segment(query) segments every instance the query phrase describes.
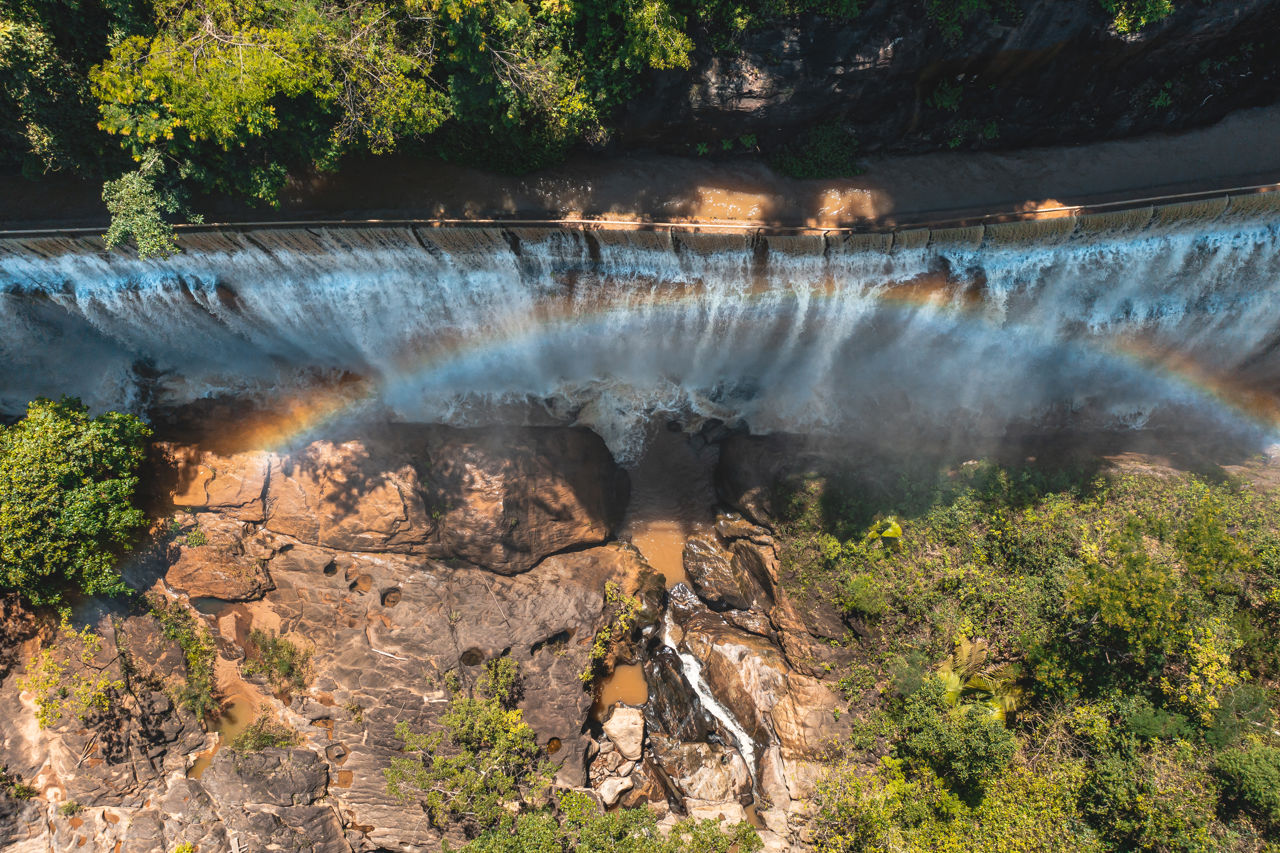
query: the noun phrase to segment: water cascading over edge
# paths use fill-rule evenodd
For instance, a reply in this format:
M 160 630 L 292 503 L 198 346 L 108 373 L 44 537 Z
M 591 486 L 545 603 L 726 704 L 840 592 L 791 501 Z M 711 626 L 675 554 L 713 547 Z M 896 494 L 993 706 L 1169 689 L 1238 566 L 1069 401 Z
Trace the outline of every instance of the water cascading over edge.
M 598 430 L 624 461 L 637 457 L 646 425 L 656 414 L 747 422 L 753 429 L 909 436 L 926 427 L 997 433 L 1013 424 L 1071 423 L 1111 428 L 1143 426 L 1192 414 L 1228 428 L 1269 434 L 1275 422 L 1280 283 L 1277 225 L 1244 206 L 1233 222 L 1224 200 L 1204 223 L 1206 204 L 1176 216 L 1146 208 L 1089 224 L 1044 225 L 1031 235 L 1022 224 L 875 235 L 760 237 L 750 233 L 592 232 L 570 229 L 316 228 L 188 235 L 184 255 L 152 263 L 85 250 L 86 244 L 5 241 L 0 259 L 0 409 L 16 413 L 32 396 L 78 395 L 96 407 L 176 406 L 216 394 L 257 398 L 330 386 L 342 377 L 352 390 L 314 408 L 310 422 L 359 411 L 404 420 L 469 424 L 502 421 L 581 423 Z

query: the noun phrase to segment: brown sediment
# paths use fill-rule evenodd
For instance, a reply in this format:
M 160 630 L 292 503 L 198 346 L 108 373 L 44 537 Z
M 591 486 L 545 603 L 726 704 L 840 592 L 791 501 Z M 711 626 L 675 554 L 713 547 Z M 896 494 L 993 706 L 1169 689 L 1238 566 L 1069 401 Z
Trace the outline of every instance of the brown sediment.
M 210 750 L 198 756 L 187 774 L 189 778 L 198 779 L 211 763 L 214 756 L 220 748 L 229 744 L 253 722 L 259 712 L 260 700 L 246 695 L 236 695 L 228 699 L 222 704 L 215 729 L 218 735 L 218 740 Z
M 619 664 L 610 675 L 600 681 L 596 688 L 595 700 L 591 712 L 592 718 L 601 719 L 606 715 L 609 708 L 620 702 L 629 705 L 641 705 L 648 699 L 648 688 L 644 677 L 643 666 L 639 664 Z

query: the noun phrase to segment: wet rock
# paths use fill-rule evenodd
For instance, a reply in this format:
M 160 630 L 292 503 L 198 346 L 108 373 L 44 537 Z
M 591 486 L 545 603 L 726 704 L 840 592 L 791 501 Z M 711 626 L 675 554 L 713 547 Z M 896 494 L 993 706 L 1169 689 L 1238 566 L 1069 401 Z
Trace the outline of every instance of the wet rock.
M 626 473 L 616 465 L 602 439 L 588 430 L 533 429 L 485 431 L 447 431 L 434 436 L 425 448 L 431 464 L 424 483 L 431 512 L 439 517 L 439 552 L 505 574 L 527 570 L 548 554 L 606 541 L 619 524 L 630 489 Z
M 706 611 L 687 620 L 683 642 L 703 663 L 703 674 L 712 692 L 729 710 L 757 743 L 764 744 L 775 738 L 784 748 L 804 756 L 818 756 L 835 739 L 848 732 L 848 718 L 837 719 L 838 697 L 823 681 L 791 669 L 780 649 L 763 638 L 738 631 L 715 614 Z
M 266 569 L 267 561 L 262 557 L 246 554 L 241 540 L 229 545 L 211 543 L 199 546 L 177 545 L 172 549 L 177 555 L 165 574 L 166 584 L 173 590 L 193 598 L 212 598 L 228 601 L 245 601 L 259 598 L 274 586 Z
M 652 728 L 681 741 L 703 741 L 715 728 L 715 721 L 702 705 L 683 673 L 681 662 L 674 651 L 664 646 L 660 646 L 645 660 L 644 669 L 649 695 L 645 707 L 646 719 Z
M 0 848 L 17 853 L 36 852 L 43 853 L 50 849 L 43 813 L 37 801 L 14 798 L 7 788 L 0 788 Z
M 751 523 L 736 513 L 721 513 L 717 516 L 714 528 L 715 533 L 722 541 L 729 542 L 740 539 L 744 539 L 755 544 L 765 546 L 772 546 L 774 541 L 772 536 L 766 528 Z
M 347 551 L 425 553 L 427 541 L 437 527 L 420 497 L 422 489 L 413 458 L 392 442 L 368 440 L 336 444 L 320 440 L 291 455 L 272 459 L 267 495 L 267 529 L 303 543 Z
M 224 521 L 263 523 L 267 530 L 298 543 L 351 552 L 410 554 L 460 560 L 506 574 L 523 572 L 551 553 L 606 542 L 619 522 L 628 496 L 628 476 L 614 462 L 601 438 L 584 429 L 455 430 L 438 427 L 406 427 L 348 442 L 317 441 L 292 454 L 246 453 L 228 457 L 173 445 L 158 446 L 174 491 L 170 504 L 196 512 L 215 514 Z M 210 552 L 188 554 L 184 548 L 179 558 L 194 564 L 181 566 L 170 585 L 213 574 Z M 218 556 L 232 574 L 252 569 L 229 550 Z M 220 597 L 215 591 L 201 590 L 190 594 Z
M 34 696 L 19 696 L 20 667 L 16 667 L 0 684 L 0 703 L 12 711 L 0 716 L 0 758 L 10 771 L 48 797 L 77 801 L 82 805 L 142 806 L 148 792 L 168 774 L 185 769 L 186 755 L 204 747 L 204 730 L 193 716 L 176 708 L 161 688 L 175 677 L 159 666 L 174 666 L 184 672 L 185 658 L 174 642 L 164 638 L 152 616 L 104 615 L 95 626 L 103 641 L 97 651 L 82 657 L 90 649 L 56 631 L 42 635 L 42 642 L 64 666 L 63 679 L 104 677 L 124 687 L 111 692 L 107 710 L 93 712 L 83 721 L 68 711 L 43 730 L 36 721 Z M 34 641 L 25 648 L 28 656 L 38 650 Z M 125 661 L 138 664 L 136 668 L 126 668 Z
M 352 849 L 345 836 L 341 821 L 332 807 L 318 805 L 285 808 L 260 808 L 228 809 L 224 819 L 228 832 L 239 840 L 241 849 L 280 851 L 284 853 L 349 853 Z
M 778 435 L 764 436 L 735 435 L 729 438 L 721 445 L 721 453 L 715 473 L 717 493 L 720 499 L 754 524 L 769 529 L 777 516 L 775 501 L 778 495 L 778 484 L 784 477 L 794 475 L 802 465 L 791 437 Z
M 179 778 L 173 781 L 160 803 L 164 814 L 167 840 L 174 847 L 186 842 L 201 850 L 231 850 L 228 829 L 222 822 L 213 798 L 199 781 Z M 228 813 L 238 811 L 236 801 L 225 801 Z
M 156 446 L 157 455 L 170 467 L 170 502 L 175 508 L 192 510 L 201 509 L 244 522 L 261 522 L 265 517 L 266 486 L 271 462 L 270 454 L 258 452 L 241 453 L 223 456 L 203 451 L 198 448 L 159 442 Z
M 736 751 L 717 744 L 680 742 L 655 733 L 650 740 L 654 759 L 678 790 L 681 796 L 706 803 L 735 803 L 751 791 L 751 778 L 745 763 Z
M 764 569 L 759 560 L 751 560 L 726 551 L 716 542 L 706 537 L 694 537 L 687 542 L 683 553 L 684 567 L 696 592 L 708 605 L 717 610 L 749 610 L 756 606 L 766 610 L 771 599 L 758 579 L 756 568 Z
M 642 709 L 619 705 L 603 723 L 604 732 L 615 745 L 623 758 L 633 761 L 640 758 L 642 753 L 645 733 L 645 722 Z

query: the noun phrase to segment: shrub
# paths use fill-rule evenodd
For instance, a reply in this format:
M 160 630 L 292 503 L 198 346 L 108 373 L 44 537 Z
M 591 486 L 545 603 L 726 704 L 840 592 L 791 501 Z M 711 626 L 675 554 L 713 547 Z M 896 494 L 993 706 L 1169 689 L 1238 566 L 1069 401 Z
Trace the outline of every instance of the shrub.
M 102 198 L 112 218 L 108 230 L 103 239 L 107 248 L 114 249 L 132 239 L 135 243 L 140 258 L 168 257 L 178 252 L 174 229 L 165 218 L 179 213 L 183 209 L 176 195 L 165 190 L 160 183 L 164 170 L 159 153 L 152 150 L 145 155 L 139 168 L 103 185 Z
M 839 121 L 816 126 L 802 133 L 790 144 L 778 151 L 772 159 L 774 167 L 785 174 L 795 178 L 810 179 L 849 177 L 861 174 L 863 170 L 856 162 L 857 140 Z
M 20 781 L 9 772 L 5 766 L 0 765 L 0 790 L 6 790 L 14 799 L 27 800 L 36 797 L 40 793 L 37 789 Z
M 1194 762 L 1179 754 L 1180 746 L 1157 745 L 1151 751 L 1138 754 L 1123 748 L 1097 759 L 1083 788 L 1081 798 L 1089 820 L 1115 849 L 1132 850 L 1206 851 L 1212 849 L 1209 829 L 1218 802 L 1213 783 Z
M 614 853 L 753 853 L 761 848 L 759 836 L 746 822 L 724 827 L 717 821 L 686 819 L 677 823 L 665 835 L 658 830 L 656 814 L 647 807 L 623 808 L 602 812 L 593 797 L 580 791 L 564 791 L 557 796 L 555 810 L 545 809 L 520 815 L 511 829 L 489 830 L 462 849 L 467 853 L 527 853 L 531 851 L 607 851 Z
M 160 623 L 164 636 L 179 643 L 186 660 L 186 674 L 184 686 L 175 692 L 174 700 L 201 718 L 213 715 L 217 709 L 214 684 L 214 673 L 216 653 L 210 635 L 182 605 L 157 596 L 150 600 L 151 611 Z
M 94 665 L 102 644 L 102 637 L 86 626 L 79 631 L 73 630 L 64 614 L 54 646 L 41 649 L 29 662 L 26 673 L 18 682 L 19 688 L 34 695 L 37 706 L 36 719 L 40 728 L 51 728 L 70 716 L 83 723 L 112 711 L 121 692 L 127 687 L 122 679 L 113 678 L 111 673 Z
M 889 611 L 888 597 L 881 582 L 871 574 L 857 573 L 844 578 L 840 584 L 837 593 L 837 602 L 846 614 L 855 614 L 871 618 L 881 617 Z
M 73 816 L 81 811 L 83 807 L 74 800 L 63 802 L 58 808 L 58 813 L 65 817 Z
M 1175 10 L 1172 0 L 1100 0 L 1102 7 L 1112 19 L 1116 31 L 1122 34 L 1134 33 L 1173 14 Z
M 258 629 L 252 629 L 249 638 L 257 658 L 244 662 L 243 669 L 247 675 L 264 675 L 275 690 L 281 692 L 305 687 L 309 669 L 310 651 L 301 650 L 288 640 Z
M 404 742 L 404 756 L 395 758 L 384 772 L 388 794 L 404 802 L 419 802 L 433 824 L 442 828 L 454 819 L 466 819 L 480 829 L 511 829 L 513 817 L 507 806 L 518 804 L 532 785 L 541 788 L 549 784 L 551 769 L 537 743 L 535 734 L 513 702 L 518 683 L 517 663 L 506 657 L 489 661 L 472 697 L 456 691 L 437 731 L 415 732 L 403 721 L 396 725 L 396 735 Z
M 299 741 L 298 733 L 288 726 L 270 717 L 259 717 L 242 731 L 228 746 L 238 752 L 253 752 L 268 748 L 286 748 L 296 745 Z
M 146 516 L 132 504 L 149 429 L 136 417 L 113 412 L 91 418 L 78 400 L 66 398 L 59 402 L 40 399 L 31 403 L 24 418 L 12 426 L 0 429 L 0 589 L 14 589 L 35 604 L 59 603 L 68 587 L 92 595 L 115 595 L 126 589 L 116 567 L 117 560 L 146 525 Z
M 929 770 L 907 777 L 892 760 L 873 774 L 863 776 L 855 765 L 838 766 L 817 782 L 815 794 L 814 849 L 821 853 L 863 853 L 867 851 L 1000 851 L 1004 853 L 1040 853 L 1046 851 L 1077 853 L 1102 850 L 1095 833 L 1084 821 L 1076 803 L 1082 774 L 1076 765 L 1068 765 L 1042 775 L 1015 768 L 990 780 L 987 797 L 973 809 L 962 804 Z
M 1215 764 L 1215 771 L 1222 781 L 1224 801 L 1229 805 L 1247 812 L 1272 829 L 1280 829 L 1280 748 L 1268 746 L 1254 746 L 1246 749 L 1235 750 L 1218 754 Z
M 902 737 L 898 745 L 898 752 L 912 764 L 928 766 L 942 778 L 959 794 L 971 802 L 980 800 L 985 782 L 1001 774 L 1008 765 L 1016 749 L 1014 737 L 995 716 L 977 708 L 947 708 L 944 684 L 936 677 L 924 682 L 919 690 L 907 697 L 900 725 Z

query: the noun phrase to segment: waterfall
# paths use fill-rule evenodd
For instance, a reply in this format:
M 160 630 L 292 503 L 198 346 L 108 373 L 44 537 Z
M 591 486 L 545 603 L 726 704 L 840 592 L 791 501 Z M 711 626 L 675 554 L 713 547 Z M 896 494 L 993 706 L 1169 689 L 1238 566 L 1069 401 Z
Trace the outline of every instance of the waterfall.
M 331 406 L 408 421 L 578 423 L 597 429 L 623 461 L 636 459 L 652 417 L 711 418 L 748 423 L 752 429 L 864 434 L 909 443 L 927 427 L 974 435 L 1051 424 L 1124 429 L 1196 422 L 1269 440 L 1277 410 L 1274 393 L 1280 376 L 1280 256 L 1273 200 L 1231 199 L 1060 220 L 879 234 L 762 236 L 746 231 L 601 231 L 535 228 L 322 227 L 183 233 L 184 253 L 160 262 L 107 253 L 91 238 L 0 239 L 0 414 L 15 414 L 34 396 L 77 395 L 96 409 L 178 405 L 220 394 L 267 400 L 350 381 L 360 391 Z
M 682 652 L 673 634 L 674 625 L 670 608 L 664 612 L 661 642 L 675 653 L 681 662 L 682 672 L 703 706 L 730 734 L 738 751 L 746 764 L 754 787 L 756 783 L 757 770 L 756 765 L 755 743 L 729 710 L 715 698 L 703 677 L 701 663 L 696 657 L 687 652 Z

